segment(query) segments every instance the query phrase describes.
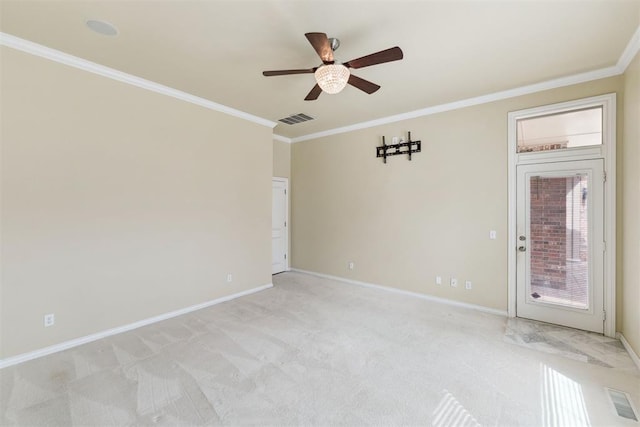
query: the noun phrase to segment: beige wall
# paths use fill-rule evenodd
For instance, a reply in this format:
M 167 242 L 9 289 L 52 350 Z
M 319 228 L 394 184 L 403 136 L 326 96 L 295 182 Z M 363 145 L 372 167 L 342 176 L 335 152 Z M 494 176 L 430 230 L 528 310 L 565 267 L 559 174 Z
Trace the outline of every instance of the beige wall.
M 640 345 L 640 272 L 638 268 L 640 231 L 637 214 L 640 208 L 639 133 L 640 90 L 638 56 L 622 78 L 608 79 L 291 145 L 273 140 L 270 129 L 2 47 L 1 192 L 2 270 L 0 293 L 0 357 L 7 357 L 255 287 L 270 282 L 270 176 L 291 177 L 294 239 L 291 253 L 293 267 L 385 285 L 506 310 L 507 153 L 506 116 L 508 111 L 611 92 L 618 92 L 620 121 L 624 118 L 619 147 L 619 259 L 618 326 L 638 353 Z M 410 163 L 401 155 L 384 165 L 374 155 L 381 136 L 405 135 L 408 130 L 423 143 L 423 151 Z M 433 284 L 436 275 L 474 281 L 473 291 Z M 45 313 L 56 313 L 56 326 L 44 329 L 41 320 Z M 489 229 L 498 230 L 498 240 L 488 240 Z M 234 283 L 225 283 L 226 272 L 234 273 Z M 346 269 L 349 261 L 355 261 L 354 271 Z
M 271 246 L 270 242 L 272 154 L 272 129 L 3 47 L 2 51 L 1 140 L 2 309 L 1 320 L 2 347 L 0 357 L 7 357 L 122 325 L 270 283 Z M 55 313 L 56 325 L 44 329 L 43 314 Z M 233 273 L 233 283 L 226 283 L 226 273 Z
M 291 144 L 281 141 L 273 140 L 273 176 L 278 177 L 289 178 L 291 173 Z
M 627 69 L 624 76 L 624 125 L 622 131 L 621 161 L 619 165 L 619 173 L 620 181 L 618 194 L 620 199 L 622 223 L 619 228 L 621 254 L 618 264 L 619 283 L 623 284 L 620 295 L 621 307 L 621 323 L 617 327 L 621 331 L 636 353 L 640 355 L 640 203 L 640 54 L 638 54 Z
M 432 295 L 507 311 L 507 224 L 508 220 L 507 179 L 507 112 L 515 110 L 613 92 L 621 92 L 622 78 L 616 77 L 429 116 L 294 144 L 292 148 L 293 267 Z M 406 135 L 407 131 L 422 142 L 422 150 L 410 163 L 404 156 L 390 157 L 386 165 L 375 157 L 375 147 L 381 144 L 381 137 Z M 441 275 L 446 283 L 451 276 L 458 278 L 459 286 L 434 285 L 435 275 Z M 464 290 L 464 280 L 473 281 L 473 290 Z M 489 240 L 489 230 L 497 230 L 497 240 Z M 347 268 L 349 260 L 355 262 L 355 269 L 351 271 Z

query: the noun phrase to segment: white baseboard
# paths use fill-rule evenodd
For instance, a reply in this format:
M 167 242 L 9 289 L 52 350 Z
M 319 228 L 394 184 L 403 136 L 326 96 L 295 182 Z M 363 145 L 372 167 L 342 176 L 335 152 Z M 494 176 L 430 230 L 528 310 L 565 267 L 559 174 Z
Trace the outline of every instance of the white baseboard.
M 640 357 L 635 352 L 631 346 L 621 332 L 617 332 L 616 337 L 620 340 L 638 369 L 640 369 Z
M 419 298 L 430 301 L 474 310 L 501 316 L 507 317 L 508 314 L 506 310 L 500 310 L 473 304 L 466 303 L 453 300 L 405 290 L 364 282 L 344 278 L 310 271 L 293 268 L 289 271 L 291 271 L 315 276 L 369 288 L 377 289 L 395 293 Z
M 168 319 L 228 301 L 264 290 L 273 287 L 272 283 L 261 286 L 237 293 L 199 304 L 173 311 L 125 325 L 100 332 L 82 337 L 67 341 L 51 346 L 3 359 L 0 359 L 0 369 L 14 365 L 74 347 L 110 336 L 125 332 Z

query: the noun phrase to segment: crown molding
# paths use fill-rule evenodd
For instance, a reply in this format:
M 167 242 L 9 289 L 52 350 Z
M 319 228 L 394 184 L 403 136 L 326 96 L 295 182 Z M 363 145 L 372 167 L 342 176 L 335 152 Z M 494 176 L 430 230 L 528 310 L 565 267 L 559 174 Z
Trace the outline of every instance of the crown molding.
M 634 34 L 631 38 L 619 59 L 616 66 L 621 74 L 624 73 L 629 65 L 640 50 L 640 25 L 636 30 Z
M 409 112 L 355 124 L 292 138 L 292 143 L 300 142 L 363 129 L 434 114 L 506 99 L 562 87 L 615 76 L 623 74 L 640 49 L 640 25 L 627 44 L 615 66 L 600 69 L 525 86 L 472 98 L 434 106 Z
M 273 139 L 279 141 L 284 142 L 290 144 L 292 143 L 292 139 L 287 137 L 282 136 L 277 134 L 273 134 Z
M 12 35 L 0 31 L 0 44 L 13 49 L 21 51 L 79 69 L 147 90 L 168 96 L 248 121 L 271 128 L 275 127 L 277 123 L 209 100 L 148 80 L 89 61 Z
M 272 139 L 290 144 L 354 131 L 410 119 L 497 101 L 557 88 L 615 76 L 623 74 L 640 49 L 640 25 L 629 41 L 615 66 L 600 69 L 494 93 L 438 105 L 408 112 L 292 138 L 288 138 L 274 133 Z M 8 34 L 0 32 L 0 45 L 3 45 L 106 77 L 152 91 L 179 99 L 255 123 L 269 127 L 273 129 L 277 123 L 212 101 L 98 64 Z
M 588 72 L 565 77 L 480 96 L 438 105 L 382 118 L 324 131 L 292 138 L 292 143 L 300 142 L 377 126 L 459 109 L 488 103 L 557 88 L 615 76 L 621 74 L 617 66 L 613 66 Z

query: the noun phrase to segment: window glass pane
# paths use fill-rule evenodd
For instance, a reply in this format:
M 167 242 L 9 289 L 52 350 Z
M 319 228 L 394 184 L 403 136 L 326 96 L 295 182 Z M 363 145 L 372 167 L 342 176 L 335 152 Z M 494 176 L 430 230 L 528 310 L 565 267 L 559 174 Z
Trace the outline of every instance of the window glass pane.
M 530 266 L 531 270 L 530 297 L 537 301 L 584 309 L 589 309 L 589 269 L 588 258 L 589 252 L 588 241 L 588 176 L 583 174 L 558 177 L 531 177 L 529 182 L 530 188 Z
M 602 106 L 586 109 L 520 120 L 517 121 L 517 152 L 535 152 L 598 145 L 602 145 Z

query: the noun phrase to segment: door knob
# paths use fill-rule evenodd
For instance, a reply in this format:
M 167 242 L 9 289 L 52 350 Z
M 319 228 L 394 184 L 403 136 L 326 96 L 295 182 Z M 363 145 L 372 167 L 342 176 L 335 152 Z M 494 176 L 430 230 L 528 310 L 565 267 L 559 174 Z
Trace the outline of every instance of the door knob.
M 518 249 L 518 251 L 523 252 L 527 251 L 526 250 L 526 247 L 524 246 L 519 246 Z

